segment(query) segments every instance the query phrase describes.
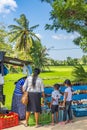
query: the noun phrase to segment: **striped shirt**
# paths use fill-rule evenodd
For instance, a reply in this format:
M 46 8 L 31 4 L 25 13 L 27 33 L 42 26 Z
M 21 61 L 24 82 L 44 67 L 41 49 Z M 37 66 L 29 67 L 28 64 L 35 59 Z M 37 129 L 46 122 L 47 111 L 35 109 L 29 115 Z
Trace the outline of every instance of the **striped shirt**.
M 25 80 L 24 86 L 23 84 L 23 88 L 25 91 L 27 87 L 27 91 L 30 92 L 44 92 L 44 86 L 41 78 L 37 77 L 35 87 L 33 89 L 32 82 L 32 78 L 34 77 L 30 76 Z
M 18 95 L 22 95 L 23 94 L 22 89 L 23 84 L 24 85 L 25 80 L 26 79 L 22 78 L 20 79 L 16 82 L 15 87 L 14 94 Z

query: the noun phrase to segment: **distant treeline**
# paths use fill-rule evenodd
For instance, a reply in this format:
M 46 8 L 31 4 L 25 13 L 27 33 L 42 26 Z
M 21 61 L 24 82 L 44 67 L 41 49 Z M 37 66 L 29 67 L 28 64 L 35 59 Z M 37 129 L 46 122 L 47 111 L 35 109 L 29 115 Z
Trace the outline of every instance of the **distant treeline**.
M 66 65 L 70 66 L 82 64 L 80 65 L 86 65 L 87 63 L 87 56 L 85 55 L 84 55 L 80 58 L 75 58 L 67 57 L 67 59 L 65 60 L 56 60 L 50 59 L 50 60 L 49 64 L 50 62 L 49 66 L 66 66 L 64 65 L 68 66 Z

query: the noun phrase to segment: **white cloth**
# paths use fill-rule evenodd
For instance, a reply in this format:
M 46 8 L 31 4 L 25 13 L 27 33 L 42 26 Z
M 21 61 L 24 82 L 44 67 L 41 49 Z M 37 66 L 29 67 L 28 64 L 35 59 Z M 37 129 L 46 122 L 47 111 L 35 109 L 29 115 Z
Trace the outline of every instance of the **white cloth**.
M 23 67 L 23 74 L 27 74 L 28 73 L 27 70 L 27 66 L 25 64 Z
M 0 74 L 0 85 L 3 85 L 4 83 L 4 76 L 3 78 L 2 74 Z
M 72 99 L 72 92 L 71 87 L 67 87 L 65 90 L 65 93 L 67 92 L 68 94 L 66 100 L 67 101 L 71 101 Z M 64 93 L 64 98 L 65 100 L 65 95 Z
M 58 105 L 58 99 L 59 99 L 61 95 L 59 91 L 57 90 L 55 90 L 52 92 L 52 96 L 53 100 L 52 105 Z
M 24 85 L 23 85 L 24 90 L 26 90 L 26 87 L 27 87 L 27 90 L 28 92 L 44 92 L 44 86 L 41 78 L 37 77 L 37 79 L 36 79 L 36 85 L 35 85 L 35 88 L 33 88 L 33 86 L 32 86 L 32 79 L 33 77 L 32 76 L 28 76 L 28 78 L 25 81 Z M 28 87 L 27 87 L 28 86 Z
M 32 67 L 29 65 L 24 65 L 23 68 L 23 74 L 29 75 L 28 76 L 32 74 Z
M 28 76 L 32 74 L 32 67 L 29 65 L 27 65 L 27 70 Z

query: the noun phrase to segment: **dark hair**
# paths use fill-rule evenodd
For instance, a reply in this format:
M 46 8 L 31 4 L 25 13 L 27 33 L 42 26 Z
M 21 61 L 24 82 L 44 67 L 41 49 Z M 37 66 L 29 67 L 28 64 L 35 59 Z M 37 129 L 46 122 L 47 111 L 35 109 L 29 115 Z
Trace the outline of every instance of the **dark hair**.
M 40 69 L 39 68 L 35 68 L 34 70 L 34 74 L 38 75 L 39 73 L 40 75 Z
M 38 76 L 40 73 L 40 69 L 39 68 L 35 68 L 34 71 L 32 82 L 33 89 L 34 88 L 35 88 L 36 81 Z
M 64 82 L 64 84 L 66 84 L 70 86 L 71 86 L 71 81 L 68 79 L 67 78 Z
M 57 89 L 61 88 L 60 87 L 60 86 L 61 85 L 57 84 L 52 85 Z

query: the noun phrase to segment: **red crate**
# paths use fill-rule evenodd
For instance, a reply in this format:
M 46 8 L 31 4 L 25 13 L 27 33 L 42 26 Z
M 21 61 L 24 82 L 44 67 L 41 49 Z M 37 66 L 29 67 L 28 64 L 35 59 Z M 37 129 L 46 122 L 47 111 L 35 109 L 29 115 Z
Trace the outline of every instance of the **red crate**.
M 0 114 L 0 130 L 2 129 L 11 127 L 16 126 L 19 124 L 18 114 L 13 112 L 11 112 L 7 114 Z

